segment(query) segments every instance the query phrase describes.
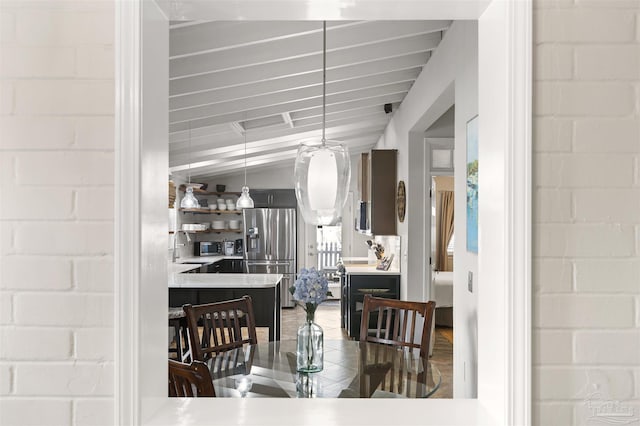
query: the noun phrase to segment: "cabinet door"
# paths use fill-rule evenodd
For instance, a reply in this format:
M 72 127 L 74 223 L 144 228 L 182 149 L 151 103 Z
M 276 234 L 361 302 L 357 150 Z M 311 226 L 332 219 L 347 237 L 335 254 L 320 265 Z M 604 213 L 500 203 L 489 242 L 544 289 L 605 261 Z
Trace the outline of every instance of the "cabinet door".
M 294 189 L 253 189 L 249 192 L 254 202 L 255 208 L 295 208 L 297 205 L 297 201 Z
M 370 189 L 371 205 L 369 222 L 370 224 L 371 233 L 375 235 L 396 235 L 396 194 L 397 178 L 396 174 L 397 162 L 397 150 L 372 150 L 370 158 Z
M 297 207 L 297 200 L 294 189 L 277 189 L 272 191 L 271 198 L 270 207 L 283 208 L 293 208 Z
M 352 275 L 350 274 L 348 278 L 348 330 L 349 336 L 358 340 L 360 335 L 360 330 L 364 296 L 367 294 L 377 297 L 381 297 L 400 300 L 400 275 Z M 370 321 L 370 327 L 375 326 L 375 321 L 371 316 Z
M 250 195 L 254 202 L 254 208 L 261 208 L 270 207 L 269 202 L 270 197 L 270 193 L 268 190 L 252 189 L 250 191 Z

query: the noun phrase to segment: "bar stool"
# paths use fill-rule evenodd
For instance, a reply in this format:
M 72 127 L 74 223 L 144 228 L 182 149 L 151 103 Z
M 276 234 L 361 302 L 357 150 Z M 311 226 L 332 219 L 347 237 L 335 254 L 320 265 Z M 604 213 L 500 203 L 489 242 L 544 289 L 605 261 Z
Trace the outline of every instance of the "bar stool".
M 177 360 L 181 362 L 191 362 L 192 358 L 190 343 L 188 333 L 188 327 L 185 313 L 182 307 L 170 307 L 168 313 L 168 325 L 174 332 L 173 340 L 170 342 L 169 349 L 169 353 L 176 353 Z M 175 347 L 171 347 L 171 342 L 175 342 Z

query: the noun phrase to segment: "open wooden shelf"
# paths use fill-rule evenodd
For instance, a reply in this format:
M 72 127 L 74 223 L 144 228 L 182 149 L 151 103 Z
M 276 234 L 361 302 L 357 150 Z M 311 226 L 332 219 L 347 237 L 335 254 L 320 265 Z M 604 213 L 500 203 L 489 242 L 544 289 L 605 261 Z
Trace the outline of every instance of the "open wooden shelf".
M 220 230 L 216 229 L 207 229 L 209 230 L 195 231 L 181 231 L 183 232 L 192 234 L 213 233 L 218 233 L 216 234 L 225 233 L 241 233 L 244 231 L 241 229 L 224 229 Z M 169 232 L 172 233 L 174 232 Z
M 187 209 L 179 208 L 178 210 L 184 213 L 207 214 L 234 214 L 241 215 L 243 211 L 239 210 L 212 210 L 204 208 L 197 209 Z
M 193 193 L 199 195 L 213 195 L 222 196 L 226 195 L 239 196 L 241 195 L 241 192 L 213 192 L 200 189 L 193 188 Z M 182 185 L 178 188 L 183 192 L 187 191 L 186 190 L 186 185 Z

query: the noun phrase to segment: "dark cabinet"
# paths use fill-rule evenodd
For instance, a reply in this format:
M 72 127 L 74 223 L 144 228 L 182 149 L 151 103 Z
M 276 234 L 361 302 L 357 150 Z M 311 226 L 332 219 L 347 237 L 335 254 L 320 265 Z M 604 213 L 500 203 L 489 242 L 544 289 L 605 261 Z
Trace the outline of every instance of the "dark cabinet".
M 297 200 L 294 189 L 251 189 L 250 194 L 254 202 L 255 208 L 297 208 Z
M 240 259 L 225 259 L 218 263 L 222 263 L 222 265 L 220 272 L 225 273 L 244 273 L 244 261 Z
M 342 296 L 341 301 L 341 325 L 347 330 L 349 337 L 359 340 L 364 296 L 367 294 L 377 297 L 381 297 L 400 300 L 400 275 L 393 274 L 367 275 L 344 274 L 341 283 Z M 372 316 L 370 319 L 370 328 L 374 328 L 376 319 Z
M 200 272 L 213 273 L 244 273 L 244 261 L 241 259 L 224 259 L 211 264 L 205 266 L 206 270 L 204 271 L 201 270 Z
M 396 235 L 396 196 L 397 174 L 397 150 L 372 150 L 368 153 L 362 154 L 359 162 L 358 179 L 359 196 L 363 204 L 359 207 L 363 210 L 358 212 L 358 229 L 374 235 Z

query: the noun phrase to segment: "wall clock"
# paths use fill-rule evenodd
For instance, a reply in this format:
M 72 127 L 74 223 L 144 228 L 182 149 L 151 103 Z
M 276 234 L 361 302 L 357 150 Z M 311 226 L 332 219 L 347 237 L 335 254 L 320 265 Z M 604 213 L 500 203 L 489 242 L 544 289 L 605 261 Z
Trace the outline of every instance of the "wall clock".
M 397 192 L 397 196 L 396 201 L 398 218 L 399 222 L 403 223 L 405 218 L 406 202 L 406 194 L 405 185 L 404 181 L 399 181 Z

